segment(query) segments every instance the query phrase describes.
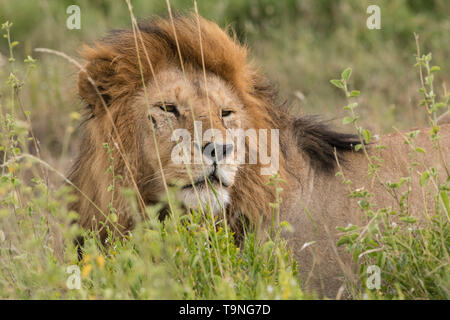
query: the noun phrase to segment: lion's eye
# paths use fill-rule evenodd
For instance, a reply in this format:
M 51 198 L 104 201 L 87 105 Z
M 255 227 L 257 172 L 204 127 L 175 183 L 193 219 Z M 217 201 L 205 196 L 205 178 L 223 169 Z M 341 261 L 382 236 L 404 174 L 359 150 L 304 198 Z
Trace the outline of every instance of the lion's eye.
M 166 112 L 168 112 L 172 113 L 176 116 L 180 115 L 179 114 L 179 112 L 175 104 L 169 103 L 165 103 L 167 104 L 159 104 L 160 109 Z
M 234 112 L 231 110 L 222 110 L 222 114 L 221 112 L 222 117 L 226 117 L 232 114 Z

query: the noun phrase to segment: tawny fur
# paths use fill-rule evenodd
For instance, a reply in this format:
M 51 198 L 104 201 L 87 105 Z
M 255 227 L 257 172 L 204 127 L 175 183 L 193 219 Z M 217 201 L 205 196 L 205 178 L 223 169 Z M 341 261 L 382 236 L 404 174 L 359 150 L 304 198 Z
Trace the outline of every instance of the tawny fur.
M 157 102 L 160 94 L 178 100 L 188 91 L 187 104 L 192 104 L 195 116 L 207 128 L 214 126 L 225 132 L 228 127 L 263 129 L 280 128 L 280 175 L 285 180 L 280 221 L 288 220 L 295 231 L 285 234 L 299 263 L 301 276 L 311 288 L 333 299 L 342 283 L 346 269 L 351 275 L 354 267 L 342 248 L 334 248 L 338 235 L 335 227 L 360 222 L 361 218 L 355 200 L 348 197 L 348 191 L 335 174 L 337 170 L 335 156 L 339 159 L 347 179 L 351 179 L 354 187 L 363 187 L 374 193 L 374 202 L 381 206 L 397 205 L 377 181 L 366 179 L 368 166 L 363 154 L 351 151 L 359 141 L 355 136 L 332 131 L 323 123 L 312 117 L 294 118 L 283 108 L 276 106 L 276 95 L 269 83 L 247 59 L 247 49 L 214 24 L 199 17 L 200 27 L 195 16 L 174 18 L 174 22 L 178 45 L 169 19 L 156 18 L 140 25 L 144 45 L 137 39 L 138 51 L 132 30 L 115 31 L 91 47 L 85 47 L 82 54 L 87 72 L 80 72 L 78 85 L 80 97 L 86 102 L 86 121 L 83 127 L 84 136 L 79 158 L 68 178 L 84 193 L 71 208 L 80 214 L 79 222 L 83 227 L 99 230 L 103 240 L 106 236 L 103 226 L 112 194 L 106 190 L 111 182 L 111 174 L 104 174 L 111 163 L 102 143 L 108 142 L 114 151 L 114 174 L 122 176 L 114 193 L 114 206 L 117 210 L 119 219 L 117 226 L 111 228 L 121 234 L 131 230 L 139 218 L 130 212 L 120 192 L 120 187 L 132 188 L 135 184 L 145 204 L 157 203 L 165 192 L 158 162 L 155 157 L 157 144 L 166 179 L 183 179 L 187 174 L 170 163 L 170 151 L 173 145 L 162 127 L 167 125 L 158 108 L 147 108 Z M 271 209 L 268 203 L 275 201 L 275 189 L 267 184 L 269 177 L 260 175 L 261 164 L 246 164 L 238 167 L 233 185 L 226 189 L 231 198 L 225 210 L 232 227 L 239 233 L 241 219 L 265 228 L 271 219 Z M 382 153 L 384 160 L 382 178 L 393 181 L 408 174 L 408 147 L 399 133 L 382 137 L 380 141 L 388 147 Z M 440 131 L 442 152 L 437 169 L 443 181 L 448 175 L 446 161 L 449 155 L 450 125 L 442 125 Z M 413 172 L 411 212 L 418 216 L 424 216 L 423 198 L 418 187 L 419 172 Z M 428 150 L 420 161 L 427 165 L 434 163 L 435 154 L 426 129 L 416 139 L 416 144 Z M 192 116 L 186 107 L 177 116 L 171 115 L 173 122 L 192 131 L 193 127 Z M 226 104 L 234 107 L 237 118 L 227 123 L 217 114 Z M 177 44 L 181 52 L 185 75 L 181 73 Z M 148 94 L 144 92 L 137 51 L 141 60 L 142 73 Z M 156 127 L 156 141 L 152 137 L 151 120 Z M 313 245 L 302 249 L 303 245 L 313 241 Z M 374 145 L 369 145 L 369 152 L 375 152 Z M 95 89 L 89 80 L 88 76 L 96 83 Z M 198 27 L 201 31 L 202 47 L 200 41 Z M 118 137 L 110 119 L 118 130 Z M 204 94 L 209 89 L 212 97 Z M 208 86 L 203 80 L 206 75 Z M 206 68 L 203 74 L 203 60 Z
M 446 124 L 450 124 L 450 112 L 447 111 L 447 112 L 441 115 L 437 120 L 437 124 L 439 125 Z

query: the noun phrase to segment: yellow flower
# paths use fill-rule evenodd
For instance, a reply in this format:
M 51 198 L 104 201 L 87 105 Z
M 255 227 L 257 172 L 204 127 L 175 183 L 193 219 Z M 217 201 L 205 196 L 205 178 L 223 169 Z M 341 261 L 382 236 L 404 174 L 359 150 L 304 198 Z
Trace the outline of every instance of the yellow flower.
M 96 259 L 97 265 L 101 268 L 105 267 L 104 266 L 105 261 L 103 257 L 101 256 L 97 256 Z
M 88 264 L 84 266 L 82 270 L 82 276 L 83 278 L 87 278 L 90 273 L 92 269 L 92 265 L 90 264 Z
M 74 120 L 79 120 L 81 118 L 81 114 L 77 112 L 71 112 L 70 114 L 70 118 Z
M 88 254 L 84 256 L 82 261 L 84 265 L 85 264 L 86 264 L 91 260 L 92 256 L 89 254 Z

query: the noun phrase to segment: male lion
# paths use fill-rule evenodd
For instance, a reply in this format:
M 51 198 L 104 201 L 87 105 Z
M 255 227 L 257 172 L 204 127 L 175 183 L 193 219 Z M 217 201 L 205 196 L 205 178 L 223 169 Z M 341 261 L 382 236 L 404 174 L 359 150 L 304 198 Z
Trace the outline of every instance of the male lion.
M 175 129 L 184 129 L 194 137 L 194 119 L 205 130 L 213 128 L 224 135 L 231 129 L 279 129 L 280 153 L 277 173 L 284 179 L 280 221 L 288 221 L 294 230 L 285 234 L 299 263 L 301 273 L 308 286 L 324 295 L 334 298 L 351 265 L 347 254 L 334 246 L 338 237 L 335 227 L 359 223 L 360 217 L 356 202 L 349 198 L 341 177 L 336 177 L 336 159 L 340 161 L 345 177 L 352 180 L 353 187 L 364 188 L 374 193 L 374 202 L 380 206 L 398 206 L 378 181 L 366 179 L 368 166 L 363 153 L 351 151 L 361 142 L 355 135 L 334 132 L 314 117 L 293 118 L 283 107 L 276 106 L 276 94 L 268 82 L 247 59 L 247 49 L 213 23 L 194 15 L 189 17 L 179 16 L 173 19 L 155 18 L 139 25 L 139 31 L 123 30 L 115 31 L 91 47 L 85 47 L 82 55 L 86 61 L 85 68 L 79 74 L 78 86 L 79 94 L 86 104 L 87 116 L 84 126 L 80 155 L 68 178 L 83 192 L 72 208 L 80 214 L 79 222 L 84 228 L 97 229 L 104 241 L 107 235 L 103 222 L 110 225 L 111 230 L 122 234 L 130 230 L 139 219 L 130 212 L 119 187 L 133 188 L 139 191 L 139 202 L 143 205 L 158 203 L 164 197 L 167 187 L 173 184 L 182 185 L 177 195 L 186 208 L 209 207 L 215 214 L 224 211 L 233 229 L 239 233 L 243 221 L 266 229 L 272 219 L 270 203 L 276 201 L 276 189 L 268 184 L 270 176 L 261 174 L 262 163 L 237 164 L 232 162 L 218 165 L 219 160 L 231 157 L 237 146 L 216 141 L 213 136 L 203 140 L 202 145 L 195 144 L 191 151 L 215 146 L 209 154 L 203 153 L 204 163 L 185 164 L 173 161 L 172 152 L 178 142 L 171 139 Z M 408 174 L 409 149 L 400 133 L 380 138 L 386 149 L 381 152 L 385 162 L 380 178 L 393 181 Z M 438 171 L 443 180 L 449 175 L 445 162 L 449 156 L 450 125 L 440 127 L 441 149 Z M 419 216 L 424 214 L 423 198 L 418 187 L 419 173 L 413 172 L 410 210 Z M 418 161 L 427 164 L 434 160 L 433 148 L 426 133 L 420 133 L 415 142 L 427 151 Z M 108 190 L 113 174 L 117 176 L 113 207 L 117 210 L 117 225 L 104 219 L 110 208 L 111 194 Z M 111 163 L 104 142 L 113 151 L 114 173 L 104 174 Z M 369 154 L 373 154 L 375 147 L 368 145 Z M 248 148 L 251 142 L 246 138 L 245 144 Z M 211 192 L 210 182 L 216 192 Z

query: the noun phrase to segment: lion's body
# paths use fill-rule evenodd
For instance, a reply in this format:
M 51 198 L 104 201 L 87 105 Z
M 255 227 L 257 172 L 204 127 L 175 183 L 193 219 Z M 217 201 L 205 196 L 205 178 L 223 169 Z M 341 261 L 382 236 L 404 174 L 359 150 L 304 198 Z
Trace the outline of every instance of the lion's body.
M 285 234 L 291 245 L 304 277 L 315 291 L 324 293 L 331 298 L 335 297 L 343 283 L 344 275 L 351 281 L 356 279 L 355 266 L 343 247 L 336 248 L 336 244 L 341 234 L 337 231 L 335 227 L 345 227 L 350 224 L 364 226 L 362 213 L 357 204 L 358 199 L 348 197 L 350 192 L 343 183 L 343 177 L 334 174 L 338 169 L 331 173 L 315 170 L 301 161 L 294 161 L 294 167 L 300 168 L 298 187 L 285 196 L 286 202 L 281 212 L 281 219 L 290 222 L 295 232 Z M 386 145 L 378 156 L 384 160 L 379 172 L 380 181 L 398 182 L 402 177 L 412 177 L 408 212 L 420 219 L 425 218 L 425 214 L 434 215 L 433 186 L 430 193 L 423 194 L 424 189 L 419 184 L 421 174 L 426 168 L 435 167 L 439 175 L 440 183 L 444 183 L 448 176 L 448 172 L 444 165 L 444 161 L 448 162 L 450 151 L 450 125 L 442 125 L 440 135 L 440 144 L 441 152 L 437 152 L 429 136 L 429 129 L 424 128 L 414 141 L 416 147 L 420 147 L 427 151 L 423 154 L 416 151 L 414 160 L 410 158 L 412 150 L 410 145 L 405 144 L 405 134 L 397 133 L 383 136 L 373 145 L 368 146 L 370 156 L 377 155 L 375 145 Z M 374 175 L 368 178 L 369 165 L 365 155 L 360 152 L 347 152 L 341 163 L 345 179 L 351 180 L 351 190 L 363 188 L 374 195 L 369 200 L 377 206 L 373 209 L 390 207 L 400 213 L 398 201 L 402 193 L 408 189 L 405 183 L 397 192 L 397 200 L 393 197 Z M 412 175 L 408 172 L 412 161 L 417 161 L 420 165 L 412 169 Z M 313 243 L 302 250 L 303 244 Z M 429 203 L 428 209 L 424 207 L 424 203 Z
M 202 181 L 205 168 L 198 165 L 187 167 L 173 162 L 172 151 L 176 144 L 171 138 L 174 129 L 186 129 L 190 134 L 194 133 L 194 119 L 201 122 L 203 129 L 216 129 L 224 134 L 230 129 L 280 129 L 279 175 L 285 179 L 281 220 L 288 220 L 294 228 L 294 234 L 287 234 L 303 274 L 313 272 L 312 288 L 321 289 L 317 280 L 322 273 L 324 292 L 332 298 L 340 282 L 336 278 L 343 274 L 332 250 L 336 237 L 336 226 L 345 226 L 359 219 L 357 206 L 348 199 L 348 193 L 340 178 L 333 175 L 336 170 L 335 153 L 341 162 L 346 178 L 353 180 L 353 186 L 374 189 L 376 201 L 386 207 L 391 201 L 375 182 L 368 186 L 364 178 L 367 173 L 367 164 L 362 154 L 351 151 L 359 141 L 354 135 L 337 133 L 313 118 L 304 117 L 295 119 L 283 108 L 276 106 L 274 91 L 263 76 L 246 60 L 246 49 L 231 38 L 214 23 L 193 16 L 189 18 L 177 17 L 172 21 L 158 18 L 141 25 L 142 35 L 136 35 L 129 30 L 116 31 L 94 47 L 85 48 L 83 55 L 87 62 L 85 70 L 79 73 L 79 93 L 86 103 L 87 111 L 80 154 L 69 178 L 82 192 L 71 208 L 80 214 L 79 222 L 83 227 L 100 231 L 101 239 L 106 240 L 105 221 L 115 233 L 122 234 L 132 229 L 141 216 L 130 210 L 120 191 L 121 187 L 133 188 L 138 195 L 138 202 L 145 206 L 163 201 L 167 187 L 174 183 L 184 184 L 177 196 L 186 208 L 205 207 L 208 202 L 213 211 L 224 211 L 234 230 L 239 233 L 242 219 L 255 225 L 269 222 L 271 218 L 270 202 L 277 200 L 274 188 L 268 185 L 269 176 L 261 174 L 262 164 L 223 165 L 214 163 L 206 165 L 207 175 L 215 179 L 214 186 L 218 192 L 218 199 L 213 199 L 207 183 Z M 400 137 L 388 137 L 387 161 L 384 165 L 389 181 L 406 174 L 407 146 L 403 146 Z M 450 127 L 442 126 L 442 145 L 445 157 L 449 154 Z M 115 223 L 106 220 L 114 207 L 119 220 Z M 424 135 L 418 138 L 430 154 L 432 149 Z M 424 210 L 413 200 L 414 211 L 421 215 Z M 304 209 L 308 209 L 317 224 L 311 223 Z M 318 241 L 302 251 L 304 242 Z M 313 266 L 311 256 L 319 257 L 320 263 Z M 107 153 L 103 143 L 107 143 L 113 154 Z M 418 191 L 414 191 L 412 198 L 419 199 Z M 212 138 L 197 148 L 211 144 Z M 319 255 L 311 255 L 310 250 L 317 250 Z M 114 191 L 109 187 L 114 181 Z
M 437 119 L 437 123 L 440 125 L 445 124 L 450 124 L 450 112 L 447 111 L 447 112 L 443 114 Z

